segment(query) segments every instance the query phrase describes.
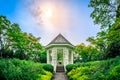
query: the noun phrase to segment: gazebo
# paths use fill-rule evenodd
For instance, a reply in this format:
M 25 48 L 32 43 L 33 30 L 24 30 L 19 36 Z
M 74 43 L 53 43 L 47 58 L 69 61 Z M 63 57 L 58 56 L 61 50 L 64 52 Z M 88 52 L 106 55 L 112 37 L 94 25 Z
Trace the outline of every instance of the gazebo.
M 56 72 L 57 65 L 58 66 L 63 66 L 65 71 L 65 66 L 68 64 L 73 64 L 73 57 L 74 51 L 73 53 L 74 46 L 64 37 L 62 36 L 64 35 L 59 34 L 56 38 L 51 41 L 46 47 L 47 51 L 47 62 L 48 64 L 52 64 L 54 67 L 54 71 Z

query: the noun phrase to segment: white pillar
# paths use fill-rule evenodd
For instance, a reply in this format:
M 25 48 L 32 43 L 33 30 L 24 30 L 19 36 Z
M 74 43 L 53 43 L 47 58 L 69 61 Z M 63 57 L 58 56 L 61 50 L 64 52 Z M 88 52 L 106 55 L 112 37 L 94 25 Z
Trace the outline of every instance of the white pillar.
M 54 64 L 55 62 L 54 67 L 56 69 L 54 69 L 56 73 L 57 61 L 57 48 L 55 48 L 54 51 L 55 51 L 54 60 L 55 61 Z
M 54 71 L 56 72 L 57 59 L 57 50 L 58 49 L 54 48 L 52 50 L 52 64 L 54 67 Z
M 70 62 L 68 61 L 69 59 L 68 60 L 69 52 L 67 48 L 63 48 L 64 60 L 63 58 L 64 62 L 64 68 L 66 72 L 66 65 Z
M 68 49 L 66 48 L 64 48 L 64 65 L 65 67 L 68 63 Z
M 47 52 L 47 64 L 50 64 L 50 54 L 48 49 Z
M 71 57 L 71 64 L 73 64 L 73 56 L 74 52 L 72 50 Z

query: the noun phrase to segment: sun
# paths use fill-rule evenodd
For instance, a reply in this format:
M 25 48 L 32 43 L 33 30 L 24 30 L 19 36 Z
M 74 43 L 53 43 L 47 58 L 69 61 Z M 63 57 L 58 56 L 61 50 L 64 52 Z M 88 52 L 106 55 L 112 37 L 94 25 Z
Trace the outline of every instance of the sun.
M 52 10 L 51 9 L 47 9 L 46 11 L 45 9 L 45 16 L 49 18 L 52 17 Z

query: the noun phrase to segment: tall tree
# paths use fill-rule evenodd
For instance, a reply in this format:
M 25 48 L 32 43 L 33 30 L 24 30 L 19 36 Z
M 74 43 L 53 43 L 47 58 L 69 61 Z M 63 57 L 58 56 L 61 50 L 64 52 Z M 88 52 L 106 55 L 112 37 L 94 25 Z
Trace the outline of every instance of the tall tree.
M 101 25 L 101 27 L 102 31 L 98 33 L 97 37 L 96 37 L 95 41 L 97 41 L 98 43 L 95 43 L 99 46 L 100 46 L 102 47 L 99 47 L 104 49 L 105 54 L 106 52 L 106 57 L 114 57 L 118 55 L 120 55 L 120 54 L 117 53 L 120 53 L 120 47 L 119 49 L 120 43 L 119 45 L 120 41 L 120 40 L 118 40 L 120 37 L 120 36 L 117 36 L 119 35 L 120 35 L 119 31 L 120 27 L 119 25 L 120 17 L 120 0 L 90 0 L 89 8 L 90 7 L 92 7 L 94 9 L 92 13 L 91 12 L 91 16 L 94 20 L 94 23 L 97 24 Z M 106 34 L 103 34 L 103 30 L 104 32 Z M 100 42 L 100 45 L 98 45 L 99 42 Z M 105 45 L 103 47 L 101 45 Z M 117 35 L 116 34 L 117 32 Z
M 42 51 L 45 51 L 43 47 L 39 42 L 40 38 L 38 37 L 33 36 L 31 33 L 29 34 L 26 33 L 21 31 L 21 30 L 18 24 L 14 23 L 13 24 L 11 23 L 10 22 L 5 16 L 0 16 L 0 57 L 10 57 L 10 58 L 14 57 L 22 59 L 30 59 L 36 61 L 40 61 L 41 56 L 40 54 L 44 52 Z
M 5 56 L 6 51 L 9 47 L 10 45 L 10 41 L 6 38 L 9 38 L 8 34 L 10 27 L 11 29 L 11 24 L 9 20 L 6 20 L 8 19 L 4 16 L 0 16 L 0 55 L 2 58 L 4 54 Z
M 91 16 L 94 20 L 95 25 L 96 24 L 100 24 L 102 29 L 104 28 L 108 28 L 107 29 L 115 22 L 116 18 L 119 18 L 120 16 L 120 0 L 90 0 L 89 8 L 90 7 L 92 7 L 94 9 L 92 13 L 91 12 Z
M 108 42 L 108 46 L 106 52 L 107 53 L 106 57 L 109 57 L 107 58 L 112 57 L 120 56 L 120 18 L 118 19 L 117 19 L 115 24 L 113 25 L 112 26 L 109 31 L 107 35 L 106 35 Z

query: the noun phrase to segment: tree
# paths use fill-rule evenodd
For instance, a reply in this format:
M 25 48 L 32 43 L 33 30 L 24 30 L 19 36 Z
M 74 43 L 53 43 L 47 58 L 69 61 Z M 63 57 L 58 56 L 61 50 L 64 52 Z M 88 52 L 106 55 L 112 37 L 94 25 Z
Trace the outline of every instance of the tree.
M 6 20 L 8 19 L 4 16 L 0 16 L 0 55 L 2 58 L 4 54 L 5 56 L 5 54 L 8 49 L 10 45 L 10 41 L 6 39 L 10 37 L 8 35 L 9 33 L 8 34 L 10 27 L 11 29 L 11 24 L 9 20 Z
M 92 13 L 91 12 L 91 16 L 94 20 L 94 23 L 97 24 L 98 24 L 102 27 L 101 28 L 102 31 L 98 33 L 98 34 L 95 40 L 96 41 L 96 45 L 98 45 L 100 50 L 105 53 L 104 56 L 105 58 L 114 57 L 120 55 L 119 53 L 120 53 L 119 49 L 120 43 L 119 45 L 120 41 L 118 40 L 120 37 L 120 36 L 117 35 L 120 35 L 119 30 L 120 26 L 115 26 L 117 27 L 116 29 L 114 25 L 119 25 L 120 13 L 120 0 L 90 0 L 89 8 L 90 7 L 92 7 L 94 9 Z M 104 35 L 103 33 L 104 31 Z
M 24 32 L 22 32 L 18 24 L 14 23 L 13 24 L 4 16 L 0 16 L 0 56 L 4 58 L 9 57 L 7 58 L 11 58 L 15 57 L 21 59 L 30 59 L 35 61 L 39 61 L 41 57 L 41 55 L 40 55 L 44 50 L 43 46 L 39 43 L 40 37 L 38 37 L 38 38 L 34 36 L 30 33 L 31 34 L 28 34 Z
M 45 49 L 40 53 L 42 54 L 39 54 L 39 62 L 44 63 L 48 62 L 47 61 L 47 53 Z
M 99 58 L 99 53 L 100 53 L 97 48 L 91 45 L 86 46 L 86 45 L 82 43 L 82 44 L 76 46 L 75 49 L 75 51 L 78 55 L 79 53 L 79 58 L 82 58 L 83 63 L 84 62 L 89 61 L 98 60 Z
M 118 19 L 117 19 L 115 24 L 111 27 L 107 35 L 106 34 L 108 41 L 108 47 L 106 51 L 107 55 L 105 56 L 109 58 L 112 57 L 113 57 L 113 58 L 117 56 L 120 56 L 120 18 Z
M 99 59 L 105 59 L 106 55 L 106 51 L 107 47 L 105 46 L 107 46 L 106 33 L 107 32 L 102 31 L 100 32 L 98 32 L 96 37 L 90 37 L 86 40 L 89 42 L 90 42 L 90 44 L 94 46 L 99 50 L 100 54 L 99 55 Z
M 111 25 L 115 22 L 116 18 L 120 18 L 120 0 L 90 0 L 89 8 L 90 7 L 92 7 L 94 9 L 92 13 L 91 12 L 91 16 L 94 20 L 95 25 L 96 24 L 100 24 L 102 29 L 107 28 L 107 30 L 110 26 L 111 28 Z

